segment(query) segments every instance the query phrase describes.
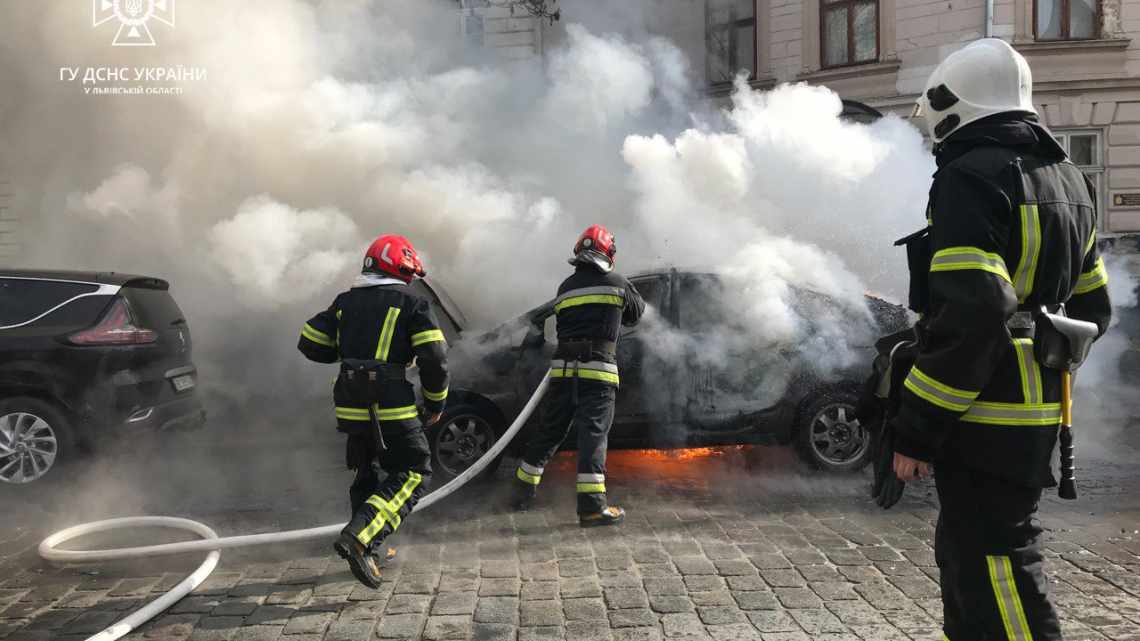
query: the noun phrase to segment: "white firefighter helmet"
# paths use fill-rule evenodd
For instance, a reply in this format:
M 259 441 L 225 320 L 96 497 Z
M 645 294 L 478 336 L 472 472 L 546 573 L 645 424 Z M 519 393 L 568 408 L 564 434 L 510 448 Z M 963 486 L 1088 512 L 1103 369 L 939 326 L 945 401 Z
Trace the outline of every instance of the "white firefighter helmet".
M 995 38 L 984 38 L 971 43 L 948 56 L 933 72 L 917 101 L 915 115 L 924 117 L 928 133 L 935 143 L 940 143 L 955 131 L 968 124 L 995 114 L 1013 112 L 1037 114 L 1032 102 L 1032 75 L 1026 59 L 1003 40 Z

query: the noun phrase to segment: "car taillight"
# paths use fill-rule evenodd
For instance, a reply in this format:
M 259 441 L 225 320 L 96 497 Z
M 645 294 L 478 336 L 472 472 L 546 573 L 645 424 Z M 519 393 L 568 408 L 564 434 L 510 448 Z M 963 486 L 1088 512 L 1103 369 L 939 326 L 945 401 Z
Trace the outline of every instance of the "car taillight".
M 68 339 L 71 343 L 79 345 L 137 345 L 155 343 L 158 335 L 152 330 L 138 327 L 133 324 L 129 308 L 124 300 L 120 298 L 115 300 L 98 324 L 93 327 L 71 335 Z

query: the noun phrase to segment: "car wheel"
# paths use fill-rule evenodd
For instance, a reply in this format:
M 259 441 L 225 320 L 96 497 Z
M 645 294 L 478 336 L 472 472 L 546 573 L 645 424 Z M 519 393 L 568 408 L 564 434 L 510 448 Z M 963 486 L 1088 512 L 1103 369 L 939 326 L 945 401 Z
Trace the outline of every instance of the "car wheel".
M 38 398 L 28 397 L 19 397 L 0 400 L 0 482 L 20 485 L 42 480 L 71 453 L 72 437 L 70 423 L 64 413 L 55 406 Z
M 850 392 L 833 390 L 810 398 L 800 411 L 794 442 L 801 457 L 814 467 L 824 471 L 841 473 L 858 471 L 869 462 L 872 452 L 872 435 L 856 418 L 855 411 L 858 401 L 857 395 Z
M 428 428 L 428 439 L 431 452 L 433 472 L 438 485 L 454 478 L 466 470 L 483 456 L 495 443 L 504 430 L 499 421 L 477 406 L 465 404 L 447 408 L 438 422 Z M 501 454 L 476 478 L 487 479 L 492 477 L 499 464 Z

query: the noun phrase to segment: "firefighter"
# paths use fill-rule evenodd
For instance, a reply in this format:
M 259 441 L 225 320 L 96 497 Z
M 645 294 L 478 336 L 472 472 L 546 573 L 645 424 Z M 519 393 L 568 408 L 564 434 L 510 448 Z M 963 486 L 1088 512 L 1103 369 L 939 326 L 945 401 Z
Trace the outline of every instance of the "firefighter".
M 348 563 L 356 579 L 373 589 L 380 586 L 380 566 L 375 552 L 383 541 L 397 530 L 426 491 L 431 472 L 429 449 L 417 407 L 413 386 L 405 379 L 405 371 L 414 357 L 417 362 L 427 426 L 439 420 L 447 398 L 449 378 L 445 353 L 446 343 L 429 301 L 412 291 L 409 284 L 426 273 L 413 245 L 402 236 L 380 236 L 367 250 L 362 269 L 351 289 L 338 295 L 330 307 L 307 321 L 302 330 L 298 348 L 308 359 L 324 363 L 341 362 L 341 370 L 333 389 L 337 429 L 347 435 L 346 465 L 356 473 L 349 491 L 352 516 L 333 547 Z M 381 482 L 375 468 L 376 461 L 387 476 Z
M 1041 367 L 1034 352 L 1033 314 L 1042 308 L 1094 323 L 1102 335 L 1111 317 L 1106 272 L 1096 246 L 1097 215 L 1091 185 L 1037 118 L 1032 100 L 1030 70 L 1025 59 L 1001 39 L 982 39 L 948 56 L 933 72 L 917 105 L 933 140 L 937 165 L 927 210 L 927 231 L 906 238 L 911 269 L 911 307 L 922 315 L 916 327 L 916 358 L 904 379 L 897 411 L 888 423 L 893 442 L 893 473 L 901 483 L 933 475 L 941 505 L 935 537 L 935 553 L 941 579 L 945 637 L 951 641 L 1062 639 L 1056 611 L 1047 597 L 1040 538 L 1042 530 L 1034 517 L 1044 488 L 1056 485 L 1050 466 L 1062 416 L 1061 372 Z
M 634 286 L 614 270 L 616 247 L 613 235 L 602 225 L 593 225 L 581 233 L 569 261 L 576 269 L 559 287 L 554 304 L 558 341 L 550 371 L 551 383 L 543 405 L 541 427 L 527 446 L 514 481 L 513 506 L 520 510 L 528 509 L 533 503 L 545 467 L 572 429 L 578 433 L 577 509 L 582 527 L 615 524 L 624 520 L 624 509 L 607 503 L 605 481 L 607 438 L 614 414 L 615 396 L 619 382 L 616 349 L 620 326 L 636 325 L 644 311 L 644 302 Z

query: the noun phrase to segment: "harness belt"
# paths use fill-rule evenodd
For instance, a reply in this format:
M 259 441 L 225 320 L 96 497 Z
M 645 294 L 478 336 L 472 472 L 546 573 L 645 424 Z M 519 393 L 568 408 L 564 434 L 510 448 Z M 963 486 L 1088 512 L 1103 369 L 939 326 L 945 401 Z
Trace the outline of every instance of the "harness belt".
M 554 354 L 555 358 L 568 360 L 587 361 L 598 359 L 613 362 L 616 358 L 616 351 L 617 345 L 616 341 L 605 339 L 566 339 L 559 342 Z

